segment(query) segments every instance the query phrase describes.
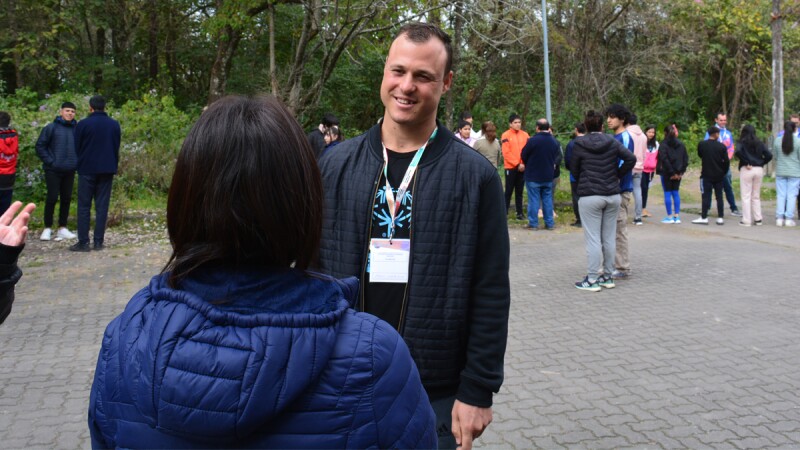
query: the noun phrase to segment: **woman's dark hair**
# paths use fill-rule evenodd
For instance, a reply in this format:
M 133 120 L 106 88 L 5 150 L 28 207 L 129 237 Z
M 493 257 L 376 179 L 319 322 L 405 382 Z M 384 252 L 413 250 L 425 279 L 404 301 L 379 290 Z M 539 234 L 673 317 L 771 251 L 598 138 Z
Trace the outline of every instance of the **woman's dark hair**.
M 332 142 L 340 142 L 344 140 L 344 138 L 340 128 L 336 125 L 332 125 L 328 130 L 327 133 L 333 138 L 334 134 L 336 137 L 336 139 L 332 139 Z
M 316 255 L 321 235 L 322 205 L 322 184 L 315 156 L 301 127 L 284 106 L 273 97 L 249 97 L 229 96 L 216 101 L 202 115 L 189 132 L 179 153 L 168 197 L 167 212 L 167 225 L 173 252 L 164 270 L 170 272 L 169 281 L 173 287 L 199 267 L 206 265 L 290 267 L 293 263 L 297 269 L 307 269 Z
M 464 120 L 460 120 L 458 123 L 457 131 L 460 130 L 466 126 L 472 126 L 468 121 Z
M 740 133 L 739 142 L 740 147 L 749 148 L 755 148 L 758 144 L 755 128 L 749 124 L 745 124 L 742 128 Z
M 600 113 L 593 110 L 588 110 L 585 116 L 584 123 L 588 132 L 598 132 L 603 130 L 603 126 L 605 118 L 603 114 Z
M 574 127 L 577 132 L 582 134 L 586 134 L 586 127 L 584 123 L 582 122 L 577 122 Z
M 657 142 L 656 137 L 656 129 L 655 125 L 648 125 L 644 130 L 644 134 L 646 135 L 648 131 L 652 129 L 654 132 L 653 138 L 652 139 L 648 138 L 647 145 L 649 147 L 655 147 Z
M 676 126 L 673 124 L 669 124 L 665 127 L 664 132 L 664 141 L 670 143 L 672 143 L 677 137 L 677 133 Z
M 782 151 L 785 155 L 789 155 L 792 153 L 794 146 L 794 135 L 796 131 L 796 124 L 790 121 L 786 121 L 784 125 L 784 133 L 781 144 Z

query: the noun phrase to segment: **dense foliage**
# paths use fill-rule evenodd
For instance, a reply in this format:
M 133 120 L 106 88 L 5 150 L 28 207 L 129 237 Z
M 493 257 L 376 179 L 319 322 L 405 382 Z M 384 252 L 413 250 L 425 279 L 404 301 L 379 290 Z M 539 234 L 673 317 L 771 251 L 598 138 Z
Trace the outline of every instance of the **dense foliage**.
M 450 125 L 462 110 L 470 109 L 478 122 L 492 119 L 502 131 L 511 112 L 521 113 L 527 127 L 545 114 L 541 3 L 522 0 L 411 1 L 247 0 L 0 0 L 0 16 L 6 27 L 1 37 L 0 108 L 9 109 L 24 141 L 19 188 L 39 199 L 43 193 L 32 145 L 42 125 L 53 118 L 62 99 L 79 99 L 83 109 L 88 93 L 101 92 L 113 101 L 111 113 L 122 122 L 124 147 L 120 183 L 127 195 L 165 191 L 176 151 L 190 123 L 204 105 L 227 93 L 273 93 L 285 102 L 308 129 L 328 110 L 340 116 L 347 137 L 370 127 L 383 113 L 378 94 L 385 56 L 394 30 L 405 21 L 420 20 L 441 24 L 455 40 L 455 85 L 441 106 L 440 117 Z M 727 112 L 733 129 L 750 122 L 766 137 L 771 119 L 771 7 L 770 0 L 553 0 L 547 2 L 554 125 L 563 141 L 587 108 L 601 109 L 612 102 L 626 103 L 639 115 L 641 125 L 679 123 L 688 148 L 692 149 L 717 111 Z M 787 2 L 782 20 L 787 113 L 800 110 L 797 5 Z

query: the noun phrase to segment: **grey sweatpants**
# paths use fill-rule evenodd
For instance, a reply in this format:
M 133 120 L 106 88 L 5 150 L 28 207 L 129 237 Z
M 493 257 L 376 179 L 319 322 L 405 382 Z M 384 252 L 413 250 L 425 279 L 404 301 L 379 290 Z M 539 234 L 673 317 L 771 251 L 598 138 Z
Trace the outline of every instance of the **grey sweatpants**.
M 583 227 L 588 264 L 587 274 L 590 281 L 596 280 L 602 272 L 609 275 L 614 271 L 616 248 L 616 238 L 617 216 L 621 201 L 620 194 L 609 196 L 593 196 L 579 197 L 579 207 Z

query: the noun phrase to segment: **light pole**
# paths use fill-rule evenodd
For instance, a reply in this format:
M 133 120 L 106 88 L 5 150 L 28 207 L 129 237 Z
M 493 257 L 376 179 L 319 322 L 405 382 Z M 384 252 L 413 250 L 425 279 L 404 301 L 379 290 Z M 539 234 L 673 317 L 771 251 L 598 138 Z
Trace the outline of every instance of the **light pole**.
M 551 106 L 550 87 L 549 64 L 548 28 L 547 27 L 547 15 L 546 0 L 542 0 L 542 13 L 543 35 L 544 65 L 545 84 L 546 116 L 547 120 L 552 124 Z

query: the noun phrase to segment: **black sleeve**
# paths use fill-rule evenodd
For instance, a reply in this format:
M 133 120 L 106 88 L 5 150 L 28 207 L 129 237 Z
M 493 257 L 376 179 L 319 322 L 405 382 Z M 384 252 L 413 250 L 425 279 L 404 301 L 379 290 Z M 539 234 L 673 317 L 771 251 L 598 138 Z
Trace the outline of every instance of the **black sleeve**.
M 763 163 L 765 167 L 773 158 L 773 155 L 769 150 L 766 145 L 765 146 L 762 142 L 761 147 L 761 151 L 763 156 Z
M 532 147 L 530 144 L 530 139 L 529 139 L 524 146 L 521 152 L 521 162 L 527 166 L 527 159 L 529 158 L 532 151 Z
M 490 407 L 492 403 L 492 392 L 498 392 L 503 380 L 504 355 L 507 341 L 509 308 L 510 304 L 509 259 L 510 248 L 502 183 L 496 172 L 487 178 L 481 190 L 478 218 L 478 238 L 470 296 L 469 325 L 465 366 L 462 372 L 456 399 L 464 403 L 479 407 Z
M 22 272 L 17 266 L 16 262 L 19 255 L 24 247 L 24 244 L 18 247 L 11 247 L 0 244 L 0 323 L 1 325 L 10 313 L 14 299 L 14 286 L 22 276 Z
M 681 175 L 686 172 L 688 168 L 689 158 L 688 153 L 683 143 L 680 143 L 680 147 L 679 147 L 682 160 L 681 163 L 681 169 L 679 172 Z M 727 148 L 726 151 L 727 153 Z
M 572 170 L 570 166 L 570 161 L 571 159 L 574 146 L 574 141 L 571 141 L 567 144 L 564 156 L 564 162 L 565 168 L 571 172 L 572 172 Z
M 49 145 L 51 140 L 52 130 L 52 124 L 48 124 L 42 129 L 35 145 L 36 155 L 41 159 L 45 166 L 51 166 L 53 163 L 53 159 L 50 154 L 49 149 Z
M 729 158 L 728 159 L 727 149 L 725 149 L 725 151 L 721 153 L 721 160 L 723 163 L 723 172 L 727 173 L 730 168 L 730 164 L 731 162 Z

